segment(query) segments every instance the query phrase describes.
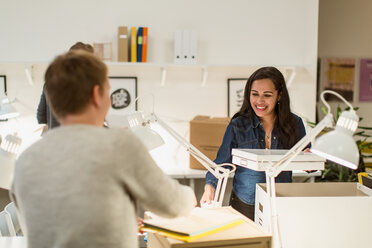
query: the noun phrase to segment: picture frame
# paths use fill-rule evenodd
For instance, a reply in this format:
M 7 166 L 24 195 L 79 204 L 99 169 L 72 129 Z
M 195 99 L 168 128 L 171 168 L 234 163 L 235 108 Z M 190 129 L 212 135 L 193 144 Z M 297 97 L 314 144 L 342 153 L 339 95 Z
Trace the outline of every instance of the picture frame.
M 370 58 L 361 58 L 359 64 L 359 99 L 358 97 L 359 102 L 372 102 L 372 59 Z
M 3 95 L 7 96 L 7 84 L 6 75 L 0 75 L 0 95 Z
M 242 105 L 244 98 L 244 91 L 248 78 L 229 78 L 227 82 L 228 86 L 227 97 L 228 101 L 227 102 L 227 107 L 228 117 L 232 117 L 235 113 L 239 111 Z
M 110 93 L 111 105 L 109 110 L 108 115 L 121 116 L 128 114 L 137 110 L 137 101 L 135 101 L 137 97 L 137 77 L 113 76 L 109 77 L 110 89 Z
M 342 96 L 348 101 L 353 101 L 354 89 L 355 80 L 356 62 L 356 58 L 325 58 L 324 73 L 324 79 L 323 90 L 331 90 L 336 92 Z M 342 101 L 338 97 L 329 94 L 325 96 L 325 101 Z

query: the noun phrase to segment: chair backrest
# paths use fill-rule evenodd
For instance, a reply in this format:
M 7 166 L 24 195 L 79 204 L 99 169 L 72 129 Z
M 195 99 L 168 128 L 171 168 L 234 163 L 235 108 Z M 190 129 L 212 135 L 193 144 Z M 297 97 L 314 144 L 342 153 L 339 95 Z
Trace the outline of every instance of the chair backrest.
M 17 212 L 16 207 L 14 202 L 10 202 L 5 208 L 4 211 L 8 213 L 11 219 L 13 226 L 13 228 L 17 236 L 21 236 L 23 235 Z
M 0 236 L 14 236 L 16 235 L 15 231 L 13 227 L 13 223 L 12 223 L 10 215 L 5 211 L 1 211 L 0 214 Z

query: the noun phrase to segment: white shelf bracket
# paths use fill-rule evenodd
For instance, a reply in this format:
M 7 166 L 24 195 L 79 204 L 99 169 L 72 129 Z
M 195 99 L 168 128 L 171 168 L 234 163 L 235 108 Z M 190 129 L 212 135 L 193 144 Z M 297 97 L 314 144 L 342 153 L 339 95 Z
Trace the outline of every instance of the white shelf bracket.
M 24 66 L 24 68 L 26 76 L 28 82 L 31 86 L 34 85 L 33 78 L 33 72 L 34 66 L 33 64 L 29 64 L 25 63 Z
M 203 88 L 206 84 L 208 76 L 208 67 L 206 66 L 202 66 L 202 78 L 201 85 Z
M 289 87 L 290 89 L 291 84 L 292 84 L 294 79 L 296 75 L 296 68 L 294 67 L 292 68 L 291 69 L 291 73 L 288 79 L 286 84 L 288 89 Z
M 165 85 L 166 79 L 167 69 L 166 71 L 166 67 L 165 65 L 161 67 L 161 86 L 164 87 Z

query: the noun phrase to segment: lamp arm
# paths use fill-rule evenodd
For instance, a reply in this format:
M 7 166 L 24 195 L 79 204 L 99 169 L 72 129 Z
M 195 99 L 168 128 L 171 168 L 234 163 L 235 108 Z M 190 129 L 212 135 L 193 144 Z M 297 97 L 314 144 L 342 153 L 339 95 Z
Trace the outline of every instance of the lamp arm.
M 235 171 L 235 166 L 231 165 L 230 165 L 234 169 L 230 171 L 229 169 L 221 168 L 207 157 L 202 153 L 194 146 L 188 142 L 185 138 L 180 135 L 175 131 L 168 125 L 154 114 L 155 113 L 150 114 L 153 115 L 154 121 L 158 122 L 161 126 L 177 140 L 181 145 L 185 147 L 190 154 L 196 159 L 213 175 L 218 179 L 222 179 L 224 178 L 223 173 L 219 173 L 218 171 L 222 170 L 223 172 L 223 169 L 227 170 L 231 173 Z M 217 168 L 221 169 L 217 170 Z
M 226 163 L 218 165 L 212 161 L 191 144 L 183 137 L 176 132 L 172 128 L 159 118 L 153 113 L 152 113 L 150 117 L 150 122 L 152 121 L 157 122 L 170 134 L 183 146 L 187 149 L 188 152 L 208 170 L 211 174 L 217 178 L 217 183 L 214 195 L 212 206 L 215 207 L 221 207 L 222 205 L 227 183 L 228 178 L 230 173 L 232 173 L 236 170 L 236 166 L 232 164 Z M 222 166 L 230 166 L 232 169 L 225 168 Z
M 332 115 L 329 111 L 328 113 L 313 129 L 292 147 L 277 163 L 273 165 L 269 164 L 267 168 L 266 167 L 266 172 L 271 176 L 275 177 L 288 166 L 288 165 L 311 141 L 326 127 L 332 127 L 333 121 L 333 117 Z

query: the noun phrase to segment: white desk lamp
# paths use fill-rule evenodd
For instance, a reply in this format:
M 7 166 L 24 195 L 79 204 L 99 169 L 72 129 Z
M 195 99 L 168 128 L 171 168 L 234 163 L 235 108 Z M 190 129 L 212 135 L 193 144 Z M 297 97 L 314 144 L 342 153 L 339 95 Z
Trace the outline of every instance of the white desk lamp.
M 158 133 L 157 133 L 150 128 L 150 123 L 157 123 L 176 139 L 182 146 L 186 148 L 189 153 L 196 159 L 211 173 L 218 179 L 217 185 L 213 202 L 213 207 L 221 207 L 222 205 L 228 178 L 230 173 L 235 172 L 236 166 L 228 163 L 217 165 L 202 153 L 195 147 L 163 121 L 159 118 L 153 113 L 146 116 L 141 112 L 136 111 L 133 114 L 127 115 L 127 119 L 128 123 L 124 126 L 129 126 L 136 135 L 138 137 L 142 140 L 149 150 L 157 147 L 165 143 L 164 142 Z M 228 166 L 232 168 L 231 170 L 221 166 Z
M 5 120 L 19 116 L 19 112 L 9 103 L 9 99 L 6 96 L 2 96 L 0 100 L 0 120 Z
M 336 124 L 335 130 L 328 132 L 317 139 L 312 146 L 311 151 L 316 154 L 341 165 L 354 169 L 358 168 L 359 158 L 359 153 L 357 145 L 352 136 L 357 129 L 359 118 L 356 114 L 351 104 L 346 101 L 343 97 L 334 91 L 326 90 L 321 93 L 321 99 L 328 109 L 328 113 L 312 130 L 312 131 L 295 144 L 283 157 L 281 160 L 274 164 L 270 164 L 265 168 L 267 187 L 267 192 L 270 198 L 271 214 L 271 230 L 273 237 L 273 247 L 282 247 L 282 244 L 279 230 L 278 217 L 276 206 L 275 177 L 288 166 L 289 163 L 326 127 L 333 128 L 333 118 L 330 107 L 324 98 L 324 94 L 332 94 L 338 97 L 347 104 L 351 108 L 347 111 L 343 111 Z

